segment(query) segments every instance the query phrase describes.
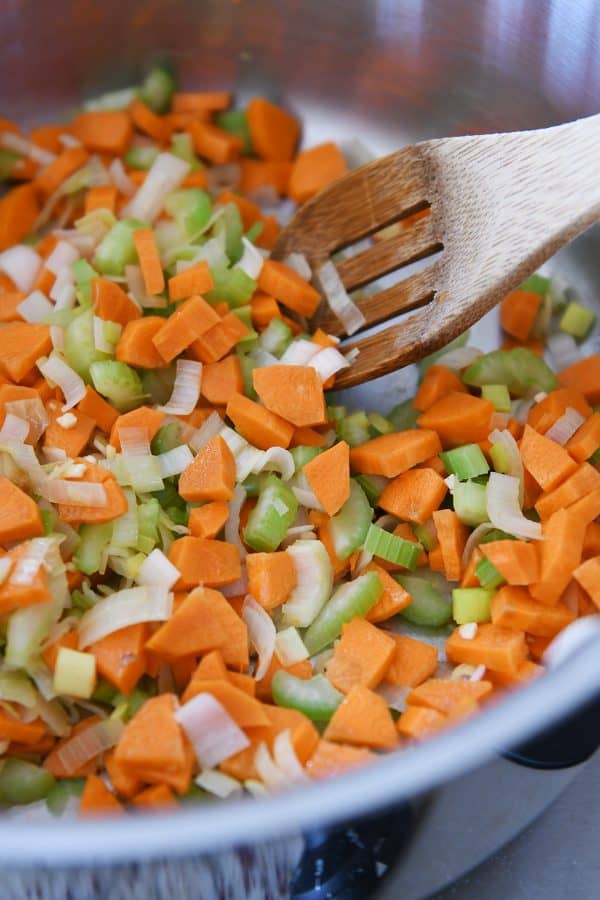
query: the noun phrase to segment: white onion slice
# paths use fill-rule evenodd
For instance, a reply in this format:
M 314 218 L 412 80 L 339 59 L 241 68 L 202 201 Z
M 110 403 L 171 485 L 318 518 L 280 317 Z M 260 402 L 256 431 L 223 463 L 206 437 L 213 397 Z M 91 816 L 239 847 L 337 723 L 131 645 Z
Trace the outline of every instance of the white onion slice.
M 59 240 L 49 256 L 46 260 L 45 267 L 57 277 L 62 267 L 70 267 L 76 260 L 80 258 L 80 253 L 74 246 L 65 240 Z
M 135 194 L 136 188 L 134 183 L 127 174 L 122 162 L 119 158 L 115 158 L 111 163 L 108 170 L 113 183 L 120 193 L 127 197 L 131 197 Z
M 121 213 L 123 217 L 132 217 L 148 223 L 153 223 L 162 210 L 165 196 L 179 186 L 189 173 L 190 164 L 170 153 L 166 152 L 158 155 L 149 170 L 143 183 Z
M 93 607 L 84 613 L 79 624 L 79 645 L 82 649 L 111 633 L 133 624 L 166 621 L 172 615 L 173 595 L 162 586 L 154 585 L 145 585 L 119 591 L 100 601 Z
M 267 351 L 259 347 L 257 350 L 253 351 L 252 357 L 254 368 L 271 367 L 269 366 L 280 364 L 279 358 Z
M 118 430 L 119 441 L 121 446 L 121 453 L 125 456 L 151 456 L 151 451 L 150 442 L 148 434 L 148 429 L 144 427 L 120 427 Z
M 293 559 L 296 575 L 296 584 L 283 608 L 282 624 L 300 627 L 308 627 L 316 617 L 325 603 L 330 597 L 333 584 L 333 573 L 331 563 L 325 547 L 319 540 L 308 541 L 300 540 L 291 545 L 286 552 Z
M 236 779 L 217 770 L 211 769 L 206 769 L 199 774 L 195 780 L 196 785 L 208 792 L 223 799 L 242 792 L 242 784 Z
M 59 353 L 64 352 L 64 328 L 58 325 L 50 325 L 50 336 L 53 349 Z
M 508 457 L 509 465 L 509 470 L 507 474 L 519 480 L 520 487 L 519 498 L 522 499 L 522 495 L 524 478 L 524 470 L 519 448 L 515 439 L 511 432 L 507 428 L 500 431 L 496 429 L 489 434 L 489 439 L 492 444 L 500 444 L 504 449 Z
M 262 451 L 248 444 L 242 448 L 235 454 L 236 470 L 236 481 L 240 483 L 244 482 L 251 472 L 255 471 L 256 468 L 260 466 L 264 451 Z
M 166 305 L 166 300 L 158 296 L 151 296 L 146 294 L 144 281 L 141 269 L 138 265 L 129 265 L 125 267 L 125 273 L 128 296 L 139 309 L 151 307 L 158 308 Z
M 240 516 L 241 510 L 246 500 L 246 493 L 241 484 L 236 484 L 232 498 L 229 503 L 229 511 L 227 520 L 225 524 L 225 540 L 237 547 L 242 562 L 247 557 L 247 551 L 240 537 Z
M 40 323 L 45 321 L 49 314 L 53 311 L 54 307 L 43 292 L 39 290 L 36 290 L 31 293 L 17 306 L 17 310 L 24 321 L 31 323 Z
M 242 564 L 241 571 L 241 576 L 235 581 L 220 587 L 219 589 L 222 594 L 227 597 L 239 597 L 248 593 L 248 580 L 246 566 Z
M 275 653 L 280 663 L 285 667 L 293 665 L 309 657 L 309 653 L 297 629 L 294 626 L 290 626 L 277 633 L 275 643 Z
M 93 336 L 95 349 L 110 355 L 114 355 L 115 349 L 115 344 L 106 338 L 106 327 L 107 321 L 97 316 L 93 316 Z M 121 327 L 118 323 L 111 322 L 112 325 L 117 327 L 120 333 Z
M 33 538 L 26 546 L 26 552 L 16 563 L 9 577 L 9 583 L 17 585 L 31 585 L 46 558 L 56 546 L 56 539 L 52 538 Z
M 223 426 L 223 421 L 217 412 L 213 411 L 197 430 L 188 442 L 192 450 L 196 453 L 211 440 L 211 438 L 220 433 Z
M 84 765 L 117 744 L 124 730 L 124 725 L 120 718 L 108 718 L 81 731 L 69 740 L 65 742 L 57 752 L 57 756 L 65 771 L 67 777 L 72 775 Z
M 173 415 L 189 415 L 197 405 L 200 394 L 202 374 L 202 363 L 185 359 L 178 359 L 176 365 L 176 375 L 172 393 L 167 405 L 158 408 L 163 412 Z
M 111 541 L 111 548 L 133 548 L 137 546 L 139 532 L 135 493 L 130 489 L 126 487 L 123 492 L 127 500 L 128 506 L 128 511 L 114 520 Z
M 263 451 L 261 456 L 251 470 L 252 474 L 259 474 L 264 471 L 273 471 L 278 472 L 281 476 L 283 481 L 288 481 L 293 477 L 295 470 L 295 466 L 293 457 L 290 452 L 281 447 L 271 447 L 267 451 Z
M 40 483 L 38 487 L 40 494 L 52 503 L 69 505 L 101 508 L 107 506 L 107 498 L 106 491 L 103 485 L 99 483 L 70 481 L 57 478 L 47 478 Z
M 4 422 L 0 431 L 0 442 L 9 441 L 24 442 L 28 435 L 30 426 L 28 422 L 10 412 L 6 414 Z
M 203 768 L 212 768 L 231 756 L 245 749 L 250 745 L 250 741 L 221 703 L 209 693 L 200 693 L 186 703 L 175 713 L 175 717 L 185 732 L 193 746 L 197 760 Z
M 255 767 L 262 781 L 269 790 L 276 790 L 284 788 L 288 786 L 290 782 L 288 778 L 274 761 L 265 742 L 261 741 L 255 753 L 254 760 Z
M 14 283 L 20 292 L 29 293 L 34 285 L 42 265 L 42 260 L 38 253 L 30 247 L 25 245 L 16 245 L 0 253 L 0 271 L 4 272 Z
M 412 688 L 407 686 L 390 684 L 383 682 L 376 688 L 375 692 L 384 699 L 389 708 L 398 712 L 403 712 L 407 707 L 406 699 Z
M 490 419 L 490 427 L 495 430 L 502 430 L 507 428 L 510 418 L 510 414 L 506 413 L 495 411 L 492 415 Z
M 513 417 L 521 424 L 525 424 L 531 409 L 534 405 L 547 395 L 540 396 L 544 392 L 540 392 L 533 397 L 526 397 L 516 401 L 513 404 L 512 413 Z
M 298 758 L 292 741 L 290 728 L 288 728 L 278 733 L 273 743 L 273 755 L 275 763 L 288 779 L 290 783 L 301 783 L 309 780 L 307 775 L 303 767 Z
M 481 542 L 485 535 L 491 531 L 495 530 L 495 526 L 488 522 L 480 524 L 472 531 L 467 540 L 463 553 L 462 562 L 464 567 L 466 567 L 474 550 Z
M 236 457 L 244 450 L 250 446 L 244 438 L 231 428 L 221 422 L 221 427 L 218 433 L 219 433 L 235 457 Z
M 305 254 L 298 252 L 292 252 L 285 257 L 283 261 L 285 265 L 294 270 L 300 277 L 309 282 L 312 280 L 312 270 Z
M 278 361 L 280 365 L 296 365 L 303 366 L 308 364 L 310 360 L 318 354 L 322 348 L 314 342 L 302 338 L 298 338 L 290 343 Z
M 63 413 L 69 410 L 82 400 L 86 392 L 86 387 L 82 378 L 62 359 L 56 353 L 52 353 L 50 357 L 37 360 L 36 365 L 51 386 L 58 385 L 62 391 L 65 399 L 62 409 Z
M 339 320 L 347 335 L 352 335 L 366 324 L 366 319 L 358 307 L 349 296 L 332 261 L 328 261 L 316 271 L 316 278 L 330 308 Z
M 41 147 L 21 136 L 9 131 L 5 131 L 0 138 L 0 145 L 6 149 L 15 152 L 32 160 L 42 166 L 48 166 L 57 158 L 55 154 Z
M 243 254 L 239 261 L 234 265 L 233 269 L 240 269 L 246 273 L 252 280 L 257 280 L 261 272 L 264 261 L 262 254 L 246 237 L 242 237 L 243 250 Z
M 542 531 L 541 524 L 527 519 L 522 513 L 519 500 L 520 482 L 518 478 L 491 471 L 487 487 L 487 506 L 490 522 L 498 528 L 521 539 L 542 539 Z
M 302 487 L 292 486 L 292 490 L 299 504 L 305 508 L 320 511 L 324 511 L 324 509 L 311 489 Z
M 32 444 L 36 444 L 38 440 L 47 428 L 48 422 L 48 417 L 43 403 L 40 397 L 5 402 L 5 407 L 6 413 L 11 415 L 27 422 L 29 427 L 29 438 Z
M 181 574 L 160 549 L 154 548 L 146 558 L 138 570 L 135 580 L 139 585 L 146 586 L 152 586 L 156 585 L 165 588 L 168 592 L 179 579 Z
M 460 347 L 451 350 L 437 358 L 435 364 L 445 366 L 454 371 L 459 371 L 469 366 L 484 354 L 482 351 L 475 347 Z
M 350 363 L 343 354 L 333 347 L 329 347 L 321 350 L 308 362 L 308 366 L 316 370 L 322 382 L 326 382 L 331 377 L 341 370 L 349 367 Z
M 565 332 L 557 332 L 557 333 L 549 335 L 546 342 L 555 367 L 559 371 L 578 361 L 581 357 L 581 353 L 577 344 L 573 336 Z
M 156 457 L 159 463 L 161 478 L 165 478 L 180 474 L 192 463 L 194 458 L 188 446 L 184 444 L 176 447 L 159 455 Z
M 559 417 L 544 435 L 562 446 L 564 446 L 581 426 L 585 421 L 585 417 L 572 407 L 567 407 L 563 415 Z
M 247 627 L 249 640 L 257 652 L 259 659 L 254 678 L 259 681 L 265 676 L 272 659 L 275 648 L 276 630 L 272 619 L 266 611 L 251 595 L 246 595 L 242 610 L 242 618 Z

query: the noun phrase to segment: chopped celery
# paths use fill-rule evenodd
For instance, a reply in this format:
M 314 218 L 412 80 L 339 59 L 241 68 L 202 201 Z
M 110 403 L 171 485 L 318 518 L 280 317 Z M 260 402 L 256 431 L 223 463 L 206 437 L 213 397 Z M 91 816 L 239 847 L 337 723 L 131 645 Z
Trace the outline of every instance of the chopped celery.
M 242 140 L 242 153 L 249 156 L 253 151 L 250 131 L 245 110 L 235 109 L 218 112 L 216 119 L 216 124 L 222 129 L 238 137 Z
M 291 342 L 293 335 L 290 327 L 279 318 L 273 318 L 261 335 L 259 341 L 260 348 L 276 356 L 280 356 Z
M 227 256 L 231 264 L 237 262 L 241 257 L 243 253 L 243 246 L 242 242 L 243 228 L 241 217 L 238 207 L 233 203 L 227 203 L 223 208 L 223 213 L 217 220 L 213 228 L 213 233 L 216 237 L 224 233 L 225 239 L 225 248 Z
M 176 84 L 175 79 L 172 73 L 162 66 L 155 66 L 148 74 L 145 78 L 139 91 L 141 99 L 157 113 L 164 113 L 169 109 L 172 96 L 176 89 Z
M 421 379 L 423 378 L 427 371 L 431 366 L 436 364 L 439 358 L 453 350 L 463 347 L 467 344 L 469 337 L 469 329 L 443 347 L 421 360 L 418 365 Z
M 350 487 L 350 497 L 342 507 L 339 513 L 330 519 L 328 527 L 330 535 L 336 555 L 343 560 L 347 559 L 354 551 L 362 547 L 371 523 L 373 511 L 364 492 L 358 483 L 351 478 Z
M 475 573 L 482 587 L 489 590 L 495 589 L 505 583 L 505 580 L 494 564 L 484 556 L 479 561 L 476 566 Z
M 482 385 L 481 392 L 483 398 L 492 402 L 496 411 L 506 413 L 510 413 L 511 409 L 511 404 L 510 395 L 507 386 L 503 384 L 499 384 L 493 385 Z
M 519 290 L 527 291 L 544 296 L 548 293 L 551 283 L 549 279 L 537 273 L 534 273 L 521 284 Z
M 136 371 L 126 364 L 115 360 L 103 360 L 91 363 L 89 370 L 94 387 L 101 395 L 105 397 L 121 412 L 126 412 L 140 405 L 144 398 L 142 383 Z
M 208 223 L 212 213 L 212 202 L 209 194 L 200 188 L 181 188 L 170 193 L 166 196 L 164 204 L 165 209 L 183 230 L 188 238 L 193 239 L 201 233 Z
M 150 694 L 146 691 L 137 686 L 127 697 L 121 693 L 117 693 L 112 700 L 112 704 L 115 708 L 121 706 L 124 702 L 127 706 L 126 710 L 124 720 L 127 721 L 134 716 L 149 698 Z
M 430 580 L 416 576 L 394 575 L 395 580 L 399 582 L 411 596 L 411 603 L 401 611 L 402 617 L 413 624 L 433 627 L 437 627 L 447 624 L 451 617 L 451 605 L 438 590 Z
M 364 411 L 359 411 L 346 416 L 345 418 L 337 420 L 336 425 L 336 431 L 340 439 L 346 441 L 350 447 L 355 447 L 368 441 L 371 436 L 369 428 L 369 421 Z
M 83 106 L 86 111 L 110 111 L 126 109 L 130 104 L 139 94 L 139 89 L 135 87 L 129 87 L 105 93 L 84 102 Z
M 481 588 L 457 588 L 452 591 L 452 616 L 459 625 L 471 622 L 481 623 L 490 621 L 491 615 L 491 601 L 494 595 L 494 591 Z
M 5 663 L 12 668 L 27 668 L 29 661 L 38 654 L 41 642 L 46 637 L 51 626 L 58 618 L 63 607 L 53 600 L 27 607 L 23 607 L 11 613 L 8 621 L 7 638 L 5 653 Z
M 53 690 L 58 696 L 63 694 L 85 699 L 91 698 L 96 684 L 96 659 L 93 654 L 76 650 L 64 646 L 59 649 L 56 660 L 53 679 Z
M 87 260 L 81 258 L 72 262 L 71 267 L 76 284 L 80 288 L 85 285 L 89 285 L 92 280 L 98 277 L 98 274 L 95 269 L 91 266 Z
M 138 536 L 148 538 L 155 543 L 158 539 L 158 527 L 161 509 L 159 501 L 155 497 L 140 504 L 137 508 L 138 530 Z
M 62 815 L 70 799 L 80 797 L 83 791 L 85 784 L 85 778 L 62 778 L 51 786 L 46 796 L 46 803 L 49 811 L 54 815 L 58 816 Z
M 168 401 L 172 393 L 176 375 L 176 369 L 175 364 L 167 367 L 158 369 L 147 369 L 143 370 L 139 373 L 141 380 L 144 394 L 148 396 L 149 400 L 153 403 L 159 405 L 165 405 Z
M 153 454 L 158 455 L 169 451 L 181 445 L 181 428 L 178 422 L 171 422 L 161 427 L 156 434 L 151 443 L 151 450 Z
M 262 233 L 264 229 L 264 224 L 261 220 L 256 220 L 248 229 L 244 235 L 247 239 L 253 243 L 255 243 Z
M 0 672 L 0 700 L 10 703 L 17 703 L 29 709 L 36 707 L 37 703 L 37 697 L 36 692 L 29 678 L 23 673 L 4 670 Z
M 88 610 L 94 605 L 92 600 L 88 596 L 78 589 L 76 589 L 71 592 L 71 601 L 73 609 L 82 613 Z
M 296 471 L 300 470 L 309 462 L 322 452 L 322 448 L 311 446 L 300 445 L 291 449 L 290 452 L 294 461 Z
M 168 483 L 161 489 L 152 492 L 155 500 L 163 510 L 172 507 L 185 507 L 185 502 L 178 492 L 174 484 Z
M 159 151 L 157 147 L 151 146 L 133 146 L 124 154 L 124 161 L 130 168 L 138 170 L 148 170 L 152 165 L 158 155 Z
M 392 422 L 379 413 L 375 412 L 370 412 L 367 417 L 370 425 L 378 434 L 385 434 L 393 432 L 395 428 Z
M 489 471 L 489 466 L 483 452 L 477 444 L 468 444 L 440 453 L 440 457 L 447 471 L 455 476 L 462 481 L 474 478 L 480 475 L 486 475 Z
M 72 318 L 64 331 L 64 354 L 67 362 L 86 382 L 90 382 L 90 366 L 94 363 L 109 360 L 108 354 L 96 349 L 94 339 L 94 327 L 93 322 L 94 314 L 92 309 L 84 309 Z
M 335 689 L 323 674 L 318 674 L 309 679 L 301 679 L 280 668 L 273 677 L 271 687 L 273 699 L 278 706 L 294 709 L 301 712 L 313 721 L 327 723 L 344 699 L 344 695 Z
M 344 624 L 357 616 L 364 617 L 380 598 L 384 590 L 380 577 L 376 572 L 371 571 L 359 576 L 354 580 L 340 585 L 304 634 L 304 642 L 311 656 L 324 649 L 340 636 Z
M 4 150 L 0 150 L 0 182 L 10 179 L 16 164 L 20 161 L 21 157 L 17 154 L 11 151 Z
M 419 556 L 423 548 L 419 543 L 410 541 L 386 531 L 375 524 L 370 524 L 364 543 L 364 549 L 374 555 L 393 563 L 412 570 L 416 567 Z
M 250 277 L 243 269 L 215 267 L 210 269 L 215 286 L 204 294 L 208 302 L 213 303 L 225 300 L 232 309 L 248 304 L 257 288 L 257 282 Z
M 73 561 L 78 570 L 89 575 L 104 572 L 103 561 L 105 565 L 105 552 L 110 542 L 113 528 L 112 522 L 104 524 L 83 524 L 80 528 L 79 533 L 80 541 L 73 554 Z
M 262 488 L 264 481 L 267 476 L 263 473 L 258 474 L 250 474 L 245 480 L 242 485 L 248 497 L 258 497 Z
M 171 139 L 171 150 L 172 154 L 189 163 L 191 172 L 196 171 L 202 168 L 200 161 L 196 155 L 194 149 L 192 137 L 188 132 L 174 133 Z
M 257 395 L 253 385 L 253 381 L 254 361 L 251 354 L 242 352 L 238 346 L 237 355 L 240 365 L 244 389 L 244 394 L 250 399 L 257 400 Z
M 258 334 L 253 328 L 251 310 L 250 305 L 242 305 L 233 309 L 233 313 L 248 329 L 248 333 L 244 335 L 241 339 L 237 341 L 237 346 L 241 349 L 251 349 L 256 342 Z
M 567 333 L 580 340 L 586 337 L 593 326 L 596 318 L 595 313 L 589 309 L 576 302 L 570 302 L 566 308 L 560 320 L 559 326 L 560 330 Z
M 487 489 L 485 485 L 472 481 L 467 481 L 456 484 L 452 496 L 454 509 L 459 519 L 466 525 L 475 526 L 488 521 L 487 502 Z
M 243 533 L 245 542 L 255 550 L 267 552 L 275 551 L 283 539 L 288 529 L 294 521 L 298 508 L 298 503 L 295 496 L 290 487 L 275 475 L 269 475 L 265 480 L 256 505 L 249 515 L 247 524 Z
M 412 530 L 415 536 L 424 549 L 428 552 L 436 547 L 438 542 L 437 541 L 434 533 L 424 524 L 412 524 Z
M 411 398 L 393 407 L 387 417 L 396 431 L 408 430 L 416 427 L 417 418 L 421 414 L 413 407 Z
M 53 533 L 56 519 L 56 512 L 52 509 L 40 509 L 40 515 L 41 515 L 44 532 L 44 535 L 47 536 Z
M 122 275 L 126 266 L 137 261 L 137 254 L 133 238 L 134 232 L 145 227 L 144 223 L 133 219 L 124 219 L 117 222 L 104 237 L 96 249 L 94 259 L 94 266 L 101 274 L 116 275 Z
M 333 422 L 337 422 L 346 417 L 347 413 L 346 407 L 341 405 L 327 405 L 327 417 L 329 421 Z
M 187 527 L 189 518 L 189 514 L 188 509 L 176 506 L 166 508 L 166 513 L 174 524 Z
M 502 540 L 515 540 L 514 536 L 507 533 L 499 529 L 494 528 L 489 531 L 481 538 L 480 543 L 481 544 Z
M 532 390 L 549 392 L 557 388 L 557 378 L 541 357 L 526 348 L 518 347 L 508 351 L 498 350 L 485 354 L 477 359 L 463 374 L 464 384 L 481 387 L 486 384 L 504 384 L 513 395 L 522 396 Z
M 23 805 L 44 799 L 55 784 L 54 777 L 49 770 L 20 759 L 10 757 L 5 760 L 0 769 L 0 803 L 7 805 Z
M 509 473 L 511 467 L 511 463 L 507 449 L 503 444 L 497 443 L 493 443 L 490 449 L 490 454 L 495 471 L 505 474 Z
M 366 495 L 369 502 L 372 506 L 376 506 L 379 498 L 388 480 L 382 476 L 372 475 L 358 475 L 354 478 L 359 484 Z
M 95 688 L 92 698 L 94 702 L 106 704 L 112 704 L 117 693 L 117 689 L 106 680 L 102 679 L 98 683 Z

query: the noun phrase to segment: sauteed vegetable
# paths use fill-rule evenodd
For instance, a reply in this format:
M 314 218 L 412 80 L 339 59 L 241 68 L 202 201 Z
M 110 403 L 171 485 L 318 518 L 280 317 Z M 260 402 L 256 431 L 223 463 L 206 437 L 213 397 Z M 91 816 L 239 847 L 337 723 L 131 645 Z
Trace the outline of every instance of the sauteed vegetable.
M 347 170 L 345 157 L 333 142 L 298 152 L 300 124 L 289 112 L 260 97 L 234 109 L 228 93 L 179 93 L 169 72 L 156 68 L 141 87 L 98 98 L 65 124 L 44 125 L 28 133 L 0 118 L 0 177 L 8 183 L 0 208 L 0 801 L 7 806 L 44 801 L 50 813 L 91 815 L 174 806 L 188 798 L 267 792 L 338 773 L 444 730 L 542 672 L 546 647 L 563 628 L 600 607 L 600 412 L 600 354 L 583 357 L 579 345 L 594 326 L 594 314 L 558 283 L 536 274 L 502 302 L 503 345 L 488 354 L 467 345 L 467 335 L 421 364 L 417 393 L 388 411 L 347 409 L 335 394 L 336 374 L 353 363 L 337 339 L 306 324 L 325 295 L 349 334 L 361 328 L 361 313 L 330 271 L 313 273 L 302 254 L 271 260 L 281 217 Z M 411 228 L 414 216 L 390 227 Z

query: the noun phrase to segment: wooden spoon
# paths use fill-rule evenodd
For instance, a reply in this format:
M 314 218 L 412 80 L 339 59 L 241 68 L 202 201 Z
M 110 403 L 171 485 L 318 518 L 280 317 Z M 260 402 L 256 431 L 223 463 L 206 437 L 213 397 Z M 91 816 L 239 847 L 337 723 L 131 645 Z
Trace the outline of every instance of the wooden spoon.
M 367 164 L 340 178 L 299 209 L 276 243 L 273 256 L 280 259 L 294 251 L 304 253 L 315 273 L 335 252 L 396 223 L 389 236 L 337 264 L 337 270 L 347 291 L 362 287 L 377 278 L 442 250 L 440 257 L 423 270 L 357 301 L 368 328 L 414 308 L 419 311 L 376 333 L 344 345 L 345 350 L 358 346 L 361 352 L 351 367 L 338 374 L 335 387 L 348 387 L 381 376 L 414 361 L 445 345 L 486 313 L 557 250 L 600 218 L 600 180 L 596 170 L 600 137 L 600 114 L 543 130 L 441 139 L 419 143 Z M 344 333 L 339 321 L 324 303 L 311 323 L 339 336 Z M 404 226 L 400 220 L 429 207 L 429 214 Z

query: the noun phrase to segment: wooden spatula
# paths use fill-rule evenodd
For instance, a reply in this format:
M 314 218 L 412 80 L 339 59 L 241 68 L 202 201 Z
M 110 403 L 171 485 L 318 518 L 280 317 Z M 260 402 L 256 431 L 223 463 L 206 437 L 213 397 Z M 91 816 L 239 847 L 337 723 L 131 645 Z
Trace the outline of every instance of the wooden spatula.
M 337 375 L 336 387 L 348 387 L 381 376 L 414 361 L 446 344 L 486 313 L 558 249 L 600 218 L 600 181 L 597 165 L 600 148 L 600 114 L 544 130 L 440 139 L 416 144 L 363 166 L 342 177 L 301 208 L 281 234 L 273 254 L 280 259 L 293 251 L 305 253 L 314 272 L 335 253 L 398 222 L 400 227 L 387 230 L 390 235 L 336 265 L 345 288 L 350 292 L 392 271 L 442 251 L 429 266 L 396 283 L 357 301 L 369 327 L 388 321 L 409 310 L 419 310 L 379 332 L 347 343 L 344 348 L 358 347 L 361 353 L 351 367 Z M 323 302 L 312 323 L 331 333 L 344 335 L 339 322 Z M 429 214 L 404 228 L 400 220 L 429 207 Z

